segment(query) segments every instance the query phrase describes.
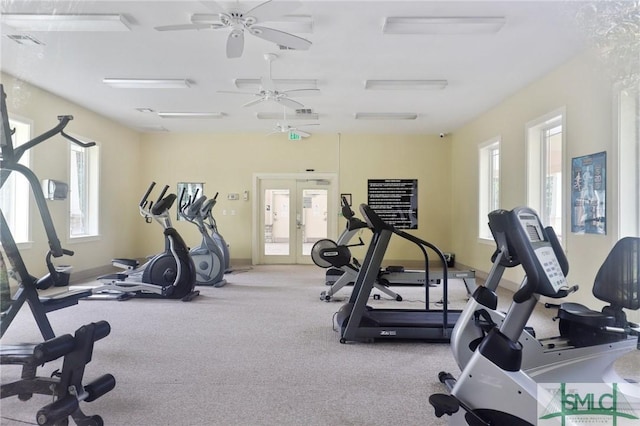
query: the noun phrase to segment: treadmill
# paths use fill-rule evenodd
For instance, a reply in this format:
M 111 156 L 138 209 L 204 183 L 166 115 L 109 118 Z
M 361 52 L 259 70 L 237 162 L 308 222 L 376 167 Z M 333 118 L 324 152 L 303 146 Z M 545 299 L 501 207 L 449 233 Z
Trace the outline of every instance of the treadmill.
M 442 277 L 443 301 L 448 300 L 448 274 L 446 258 L 437 247 L 415 236 L 400 230 L 385 222 L 367 204 L 360 204 L 360 211 L 373 234 L 372 238 L 355 283 L 354 288 L 348 302 L 342 306 L 336 314 L 336 321 L 341 333 L 340 343 L 351 341 L 371 342 L 377 339 L 397 339 L 420 340 L 432 342 L 449 342 L 453 328 L 462 310 L 450 310 L 445 302 L 442 309 L 434 310 L 429 309 L 429 286 L 425 286 L 425 309 L 380 309 L 369 307 L 367 303 L 379 273 L 381 264 L 391 238 L 394 234 L 415 243 L 423 253 L 425 260 L 425 282 L 429 282 L 429 265 L 427 248 L 436 253 L 443 265 Z

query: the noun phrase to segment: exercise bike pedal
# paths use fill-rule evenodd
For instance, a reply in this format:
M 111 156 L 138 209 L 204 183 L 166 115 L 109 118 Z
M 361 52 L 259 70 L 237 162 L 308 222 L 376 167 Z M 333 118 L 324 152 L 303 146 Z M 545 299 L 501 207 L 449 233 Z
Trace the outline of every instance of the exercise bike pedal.
M 187 302 L 192 300 L 200 294 L 200 290 L 196 290 L 191 292 L 186 295 L 181 299 L 183 302 Z
M 460 405 L 457 399 L 451 395 L 443 394 L 434 394 L 429 397 L 429 402 L 434 408 L 436 417 L 440 418 L 444 415 L 452 415 L 459 411 Z

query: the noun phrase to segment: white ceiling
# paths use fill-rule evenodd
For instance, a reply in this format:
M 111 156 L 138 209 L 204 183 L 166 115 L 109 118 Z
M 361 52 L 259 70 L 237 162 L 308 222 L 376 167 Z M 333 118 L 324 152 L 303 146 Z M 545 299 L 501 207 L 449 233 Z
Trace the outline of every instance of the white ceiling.
M 430 134 L 451 132 L 572 57 L 584 47 L 583 38 L 573 19 L 578 2 L 534 1 L 304 1 L 292 14 L 312 16 L 313 28 L 311 33 L 297 35 L 312 41 L 308 51 L 280 50 L 277 45 L 246 34 L 244 54 L 240 59 L 227 59 L 224 51 L 228 29 L 162 32 L 154 30 L 156 26 L 190 23 L 191 14 L 212 12 L 203 3 L 196 1 L 38 1 L 2 0 L 2 13 L 121 13 L 132 23 L 128 32 L 28 32 L 45 45 L 39 46 L 20 45 L 8 38 L 9 34 L 25 34 L 3 24 L 1 42 L 1 70 L 138 130 L 162 128 L 172 132 L 269 132 L 278 120 L 262 120 L 255 117 L 258 112 L 282 112 L 284 108 L 270 101 L 242 108 L 253 97 L 217 93 L 236 89 L 234 79 L 258 79 L 268 73 L 264 53 L 275 52 L 279 57 L 272 63 L 272 78 L 277 79 L 317 79 L 320 95 L 294 98 L 318 114 L 318 120 L 290 121 L 292 125 L 314 122 L 320 125 L 307 129 L 314 133 L 383 133 Z M 485 35 L 389 35 L 382 32 L 383 20 L 389 16 L 504 16 L 507 22 L 498 33 Z M 190 89 L 115 89 L 102 84 L 103 78 L 187 78 L 193 83 Z M 423 91 L 401 90 L 364 90 L 365 79 L 444 79 L 448 81 L 446 89 Z M 222 119 L 171 119 L 140 111 L 136 108 L 149 108 L 156 111 L 224 112 Z M 416 120 L 354 120 L 355 112 L 413 112 L 419 114 Z M 240 7 L 246 10 L 261 2 L 240 1 Z M 20 91 L 12 90 L 9 95 L 19 96 Z M 51 111 L 56 116 L 66 111 Z

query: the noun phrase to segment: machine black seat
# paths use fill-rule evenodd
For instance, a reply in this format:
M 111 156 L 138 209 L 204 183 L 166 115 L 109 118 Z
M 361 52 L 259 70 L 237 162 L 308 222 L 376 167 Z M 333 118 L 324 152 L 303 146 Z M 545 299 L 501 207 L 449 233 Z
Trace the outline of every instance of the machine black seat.
M 604 314 L 598 311 L 592 310 L 585 306 L 577 303 L 567 302 L 561 304 L 558 313 L 558 318 L 565 321 L 578 322 L 586 326 L 596 328 L 613 327 L 617 324 L 614 316 Z
M 45 308 L 46 312 L 49 312 L 68 307 L 77 304 L 79 299 L 91 296 L 92 292 L 89 288 L 85 290 L 73 290 L 55 294 L 39 297 L 41 303 Z

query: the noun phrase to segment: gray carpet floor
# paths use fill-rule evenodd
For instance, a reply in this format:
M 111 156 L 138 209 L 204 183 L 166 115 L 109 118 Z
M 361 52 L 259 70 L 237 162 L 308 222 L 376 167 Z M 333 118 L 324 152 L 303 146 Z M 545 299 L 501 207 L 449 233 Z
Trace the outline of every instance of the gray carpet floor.
M 101 415 L 107 425 L 442 425 L 447 422 L 436 418 L 428 401 L 429 394 L 446 391 L 436 375 L 443 370 L 459 374 L 448 344 L 413 342 L 339 343 L 339 333 L 334 330 L 333 316 L 352 289 L 344 289 L 329 303 L 319 300 L 320 291 L 325 290 L 324 271 L 314 266 L 259 266 L 227 276 L 228 284 L 222 288 L 200 287 L 201 295 L 190 303 L 172 300 L 82 301 L 78 305 L 48 314 L 56 334 L 68 333 L 89 322 L 107 319 L 113 330 L 108 337 L 96 343 L 92 362 L 88 365 L 85 377 L 90 378 L 111 372 L 118 382 L 115 389 L 96 401 L 81 404 L 85 413 Z M 35 412 L 50 401 L 48 397 L 35 396 L 26 402 L 11 397 L 0 401 L 0 425 L 35 424 Z M 28 308 L 23 308 L 3 338 L 2 343 L 42 340 Z M 372 306 L 424 307 L 424 287 L 394 287 L 404 298 L 403 302 L 387 300 L 371 301 Z M 462 308 L 466 301 L 464 286 L 460 281 L 450 281 L 451 308 Z M 622 361 L 622 368 L 639 377 L 640 356 L 636 352 Z M 550 320 L 551 312 L 541 309 L 534 320 L 552 333 L 556 325 Z M 0 371 L 3 384 L 18 377 L 20 370 L 14 366 L 2 366 Z M 40 368 L 40 375 L 47 375 L 57 367 L 55 361 Z M 440 300 L 440 288 L 431 288 L 431 301 Z

